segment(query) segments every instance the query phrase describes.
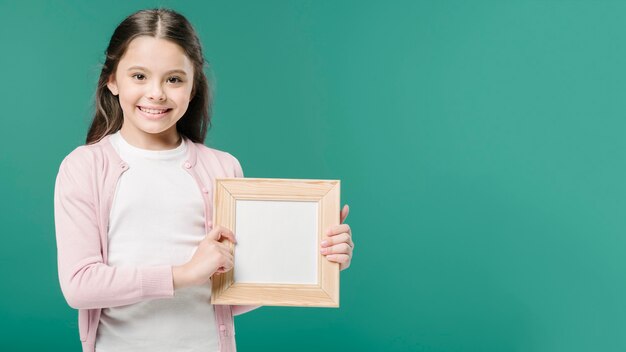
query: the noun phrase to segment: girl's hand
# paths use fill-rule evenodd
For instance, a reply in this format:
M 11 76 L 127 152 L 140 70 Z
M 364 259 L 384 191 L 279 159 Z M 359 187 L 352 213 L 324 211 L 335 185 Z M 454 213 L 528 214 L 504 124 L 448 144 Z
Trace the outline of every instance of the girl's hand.
M 352 239 L 351 230 L 348 224 L 343 223 L 349 212 L 349 206 L 346 204 L 340 214 L 340 225 L 329 227 L 326 232 L 327 237 L 321 244 L 321 253 L 330 261 L 340 263 L 340 270 L 345 270 L 350 266 L 354 245 Z
M 236 243 L 234 235 L 229 229 L 221 226 L 217 226 L 212 229 L 198 245 L 191 259 L 186 263 L 181 266 L 175 266 L 172 270 L 175 289 L 190 286 L 202 285 L 209 281 L 210 277 L 214 274 L 218 274 L 226 272 L 233 268 L 233 257 L 228 244 L 225 240 Z

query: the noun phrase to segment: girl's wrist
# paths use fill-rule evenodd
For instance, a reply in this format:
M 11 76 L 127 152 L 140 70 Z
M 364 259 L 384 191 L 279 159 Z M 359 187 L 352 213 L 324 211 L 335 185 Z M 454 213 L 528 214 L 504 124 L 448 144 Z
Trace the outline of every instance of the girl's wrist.
M 192 285 L 192 281 L 190 279 L 187 271 L 184 265 L 174 266 L 172 268 L 173 284 L 174 290 L 186 287 Z

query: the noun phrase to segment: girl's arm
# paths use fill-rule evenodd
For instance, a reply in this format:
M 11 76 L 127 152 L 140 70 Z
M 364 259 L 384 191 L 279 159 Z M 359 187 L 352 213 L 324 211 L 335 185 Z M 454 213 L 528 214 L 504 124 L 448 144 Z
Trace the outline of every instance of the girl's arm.
M 112 267 L 103 263 L 100 231 L 98 227 L 99 216 L 95 188 L 96 180 L 89 167 L 94 164 L 93 155 L 85 148 L 78 148 L 62 161 L 55 183 L 54 200 L 54 210 L 57 247 L 58 270 L 61 289 L 65 298 L 70 306 L 77 309 L 86 309 L 112 307 L 126 305 L 149 299 L 170 297 L 174 295 L 171 265 L 135 267 L 131 266 L 119 267 Z

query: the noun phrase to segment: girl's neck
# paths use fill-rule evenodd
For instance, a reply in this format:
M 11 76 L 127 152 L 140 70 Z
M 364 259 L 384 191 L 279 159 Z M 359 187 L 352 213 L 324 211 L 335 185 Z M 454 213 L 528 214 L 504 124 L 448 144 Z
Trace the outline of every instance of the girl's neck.
M 182 136 L 174 129 L 171 134 L 169 131 L 165 131 L 159 134 L 137 133 L 129 132 L 122 127 L 120 132 L 125 141 L 138 148 L 149 150 L 169 150 L 177 148 L 182 142 Z

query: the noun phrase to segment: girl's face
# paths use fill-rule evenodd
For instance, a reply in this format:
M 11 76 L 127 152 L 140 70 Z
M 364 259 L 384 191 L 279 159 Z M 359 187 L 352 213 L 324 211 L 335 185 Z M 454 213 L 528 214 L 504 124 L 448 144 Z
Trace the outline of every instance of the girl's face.
M 176 123 L 185 113 L 191 99 L 193 84 L 193 65 L 180 46 L 168 40 L 146 36 L 140 36 L 131 41 L 126 51 L 120 60 L 115 73 L 110 76 L 107 85 L 112 94 L 119 96 L 119 102 L 123 111 L 124 120 L 121 132 L 128 142 L 138 147 L 148 149 L 172 149 L 178 144 L 178 134 L 176 130 Z

